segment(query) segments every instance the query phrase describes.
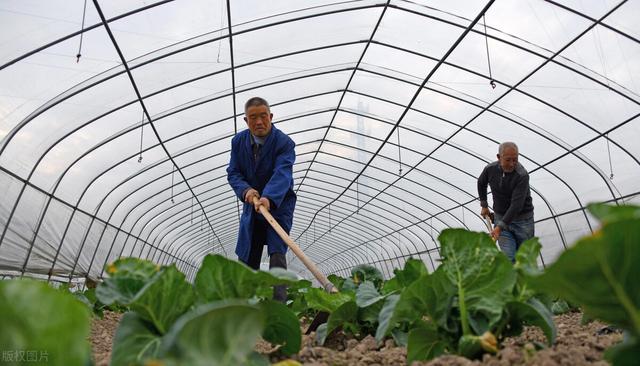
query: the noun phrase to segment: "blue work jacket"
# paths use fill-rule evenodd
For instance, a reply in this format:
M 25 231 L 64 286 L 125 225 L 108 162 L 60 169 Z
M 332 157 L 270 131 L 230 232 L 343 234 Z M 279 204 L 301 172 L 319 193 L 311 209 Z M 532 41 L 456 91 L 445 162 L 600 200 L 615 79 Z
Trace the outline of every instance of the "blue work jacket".
M 288 234 L 291 229 L 296 200 L 296 196 L 293 190 L 293 182 L 292 169 L 295 159 L 295 144 L 290 137 L 272 125 L 272 129 L 255 160 L 252 148 L 252 138 L 248 129 L 238 133 L 232 140 L 230 163 L 227 169 L 227 179 L 239 200 L 243 203 L 243 211 L 240 222 L 236 252 L 238 258 L 244 262 L 248 261 L 252 241 L 254 220 L 265 220 L 260 213 L 255 212 L 253 204 L 244 203 L 244 192 L 250 188 L 256 189 L 262 197 L 268 198 L 271 202 L 270 212 L 274 218 Z M 267 242 L 269 255 L 276 253 L 286 253 L 287 247 L 285 243 L 271 227 L 267 224 Z

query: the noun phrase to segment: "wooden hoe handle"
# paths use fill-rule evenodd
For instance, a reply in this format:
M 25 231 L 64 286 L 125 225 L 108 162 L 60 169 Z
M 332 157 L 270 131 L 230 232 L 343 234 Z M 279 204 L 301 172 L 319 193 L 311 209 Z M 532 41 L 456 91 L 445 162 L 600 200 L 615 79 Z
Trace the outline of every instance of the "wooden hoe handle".
M 309 260 L 307 256 L 302 251 L 298 245 L 294 242 L 273 217 L 264 205 L 260 205 L 259 208 L 260 212 L 287 245 L 292 251 L 301 261 L 305 266 L 322 285 L 327 292 L 335 293 L 338 292 L 337 288 L 320 272 L 315 264 Z M 253 200 L 254 205 L 258 203 L 258 198 L 254 195 Z
M 485 223 L 487 227 L 489 234 L 490 236 L 491 234 L 493 229 L 493 225 L 491 219 L 491 218 L 488 214 L 485 218 Z M 496 244 L 496 246 L 500 249 L 499 245 L 498 244 L 496 239 L 495 241 L 492 237 L 492 239 Z
M 485 219 L 485 223 L 490 234 L 491 234 L 492 230 L 493 230 L 493 226 L 491 220 L 491 219 L 488 215 L 484 217 Z

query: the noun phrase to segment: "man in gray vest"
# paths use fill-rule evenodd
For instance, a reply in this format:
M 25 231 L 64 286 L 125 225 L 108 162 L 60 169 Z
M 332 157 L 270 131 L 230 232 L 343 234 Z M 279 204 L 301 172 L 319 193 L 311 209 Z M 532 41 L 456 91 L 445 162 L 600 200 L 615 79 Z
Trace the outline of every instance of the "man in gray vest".
M 515 263 L 515 253 L 523 242 L 534 236 L 534 220 L 532 200 L 530 192 L 529 175 L 525 168 L 518 161 L 518 146 L 512 142 L 502 142 L 497 155 L 498 161 L 488 164 L 481 173 L 477 181 L 478 193 L 481 206 L 481 216 L 486 217 L 490 214 L 487 199 L 487 186 L 490 186 L 493 199 L 493 208 L 495 215 L 494 227 L 491 233 L 492 238 L 497 241 L 502 251 L 511 261 Z

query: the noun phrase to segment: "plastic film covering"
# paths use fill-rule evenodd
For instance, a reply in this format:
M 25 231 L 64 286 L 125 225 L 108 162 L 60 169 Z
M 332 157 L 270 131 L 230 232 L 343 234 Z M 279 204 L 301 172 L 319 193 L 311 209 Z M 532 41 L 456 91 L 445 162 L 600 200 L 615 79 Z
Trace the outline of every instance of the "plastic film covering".
M 121 256 L 141 257 L 163 264 L 174 263 L 192 279 L 204 256 L 212 252 L 233 258 L 242 207 L 225 180 L 232 136 L 246 128 L 243 118 L 244 101 L 256 94 L 270 101 L 275 124 L 295 141 L 297 157 L 293 173 L 297 203 L 291 236 L 323 272 L 348 276 L 353 266 L 372 263 L 388 277 L 410 257 L 421 259 L 431 271 L 439 265 L 439 233 L 450 226 L 486 231 L 477 199 L 476 179 L 485 165 L 495 160 L 499 143 L 512 140 L 519 145 L 520 162 L 529 170 L 537 233 L 543 245 L 539 265 L 547 265 L 578 238 L 595 230 L 598 223 L 584 210 L 589 202 L 639 203 L 640 186 L 640 4 L 636 1 L 605 2 L 505 1 L 236 1 L 114 1 L 51 1 L 6 1 L 0 4 L 0 175 L 0 277 L 26 276 L 71 283 L 103 278 L 105 265 Z M 310 274 L 290 252 L 289 268 L 306 278 Z

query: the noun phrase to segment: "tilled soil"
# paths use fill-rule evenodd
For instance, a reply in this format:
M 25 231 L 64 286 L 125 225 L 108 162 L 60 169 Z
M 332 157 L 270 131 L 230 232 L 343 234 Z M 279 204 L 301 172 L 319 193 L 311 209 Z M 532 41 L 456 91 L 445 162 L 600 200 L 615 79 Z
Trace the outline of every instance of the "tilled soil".
M 536 327 L 527 327 L 520 336 L 506 339 L 497 355 L 489 357 L 485 356 L 482 363 L 472 363 L 468 365 L 479 365 L 479 364 L 496 366 L 520 364 L 535 365 L 609 365 L 603 358 L 603 353 L 609 347 L 622 341 L 622 331 L 609 329 L 605 323 L 594 321 L 581 326 L 582 313 L 574 312 L 555 316 L 554 320 L 557 328 L 557 337 L 554 346 L 535 351 L 532 342 L 539 342 L 544 344 L 546 339 L 540 329 Z
M 557 338 L 553 346 L 537 350 L 534 343 L 545 344 L 545 338 L 541 330 L 536 327 L 526 327 L 520 336 L 505 339 L 497 355 L 484 355 L 482 360 L 469 360 L 463 357 L 450 355 L 439 357 L 428 362 L 415 362 L 410 366 L 472 366 L 483 365 L 500 366 L 521 365 L 546 366 L 609 365 L 603 358 L 604 350 L 622 340 L 622 334 L 618 331 L 611 332 L 603 323 L 596 321 L 581 326 L 582 313 L 576 312 L 555 316 L 554 320 L 557 328 Z M 346 337 L 328 340 L 327 347 L 320 347 L 315 343 L 313 334 L 309 336 L 303 336 L 303 346 L 300 352 L 291 358 L 300 362 L 304 365 L 324 366 L 343 365 L 406 365 L 406 348 L 395 346 L 393 340 L 387 340 L 382 344 L 378 345 L 373 337 L 368 336 L 360 341 Z M 272 356 L 271 361 L 281 360 L 284 358 Z
M 606 324 L 596 321 L 581 326 L 582 314 L 577 312 L 559 315 L 554 318 L 558 333 L 555 345 L 537 351 L 533 342 L 545 343 L 545 337 L 539 329 L 534 327 L 526 327 L 521 336 L 509 338 L 504 341 L 500 350 L 496 355 L 485 355 L 482 360 L 471 360 L 456 356 L 443 356 L 427 362 L 415 362 L 410 366 L 464 366 L 489 365 L 493 366 L 524 365 L 546 366 L 607 365 L 603 358 L 604 349 L 622 340 L 622 335 L 619 331 L 607 332 Z M 271 362 L 275 362 L 287 359 L 293 359 L 310 366 L 356 365 L 406 365 L 406 348 L 396 346 L 392 340 L 387 340 L 379 345 L 372 336 L 368 336 L 360 340 L 341 334 L 327 341 L 326 347 L 318 347 L 313 334 L 303 336 L 301 352 L 288 358 L 276 353 L 270 355 Z M 104 366 L 108 365 L 113 337 L 122 314 L 105 312 L 104 319 L 94 319 L 91 334 L 91 341 L 97 366 Z M 257 352 L 268 354 L 274 349 L 268 342 L 260 341 L 256 347 Z
M 95 362 L 95 366 L 108 366 L 111 357 L 112 343 L 116 331 L 123 314 L 109 311 L 105 311 L 103 319 L 93 318 L 90 335 L 90 341 Z

